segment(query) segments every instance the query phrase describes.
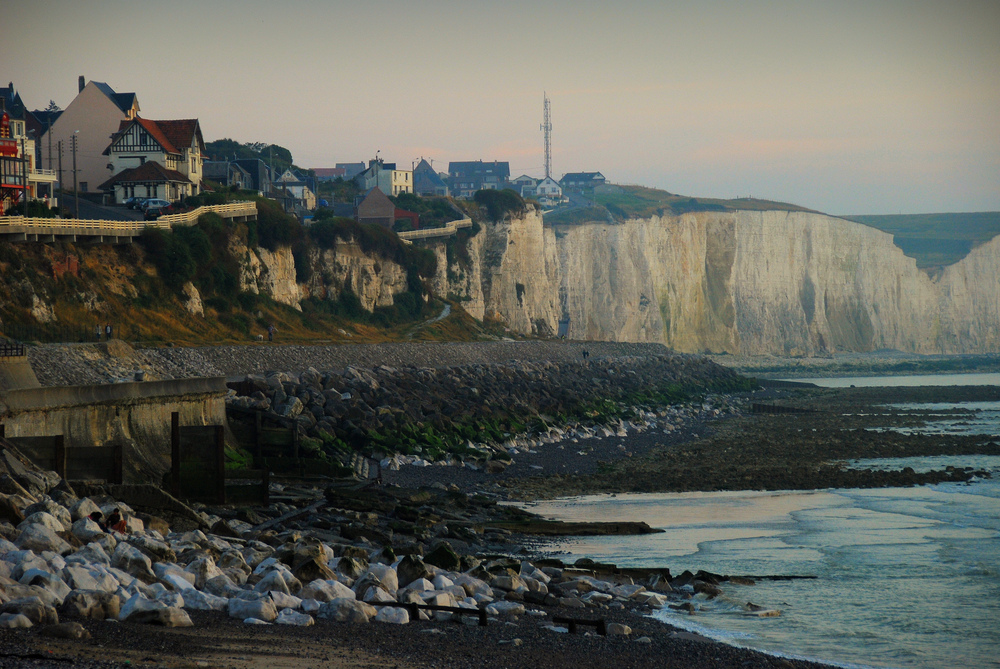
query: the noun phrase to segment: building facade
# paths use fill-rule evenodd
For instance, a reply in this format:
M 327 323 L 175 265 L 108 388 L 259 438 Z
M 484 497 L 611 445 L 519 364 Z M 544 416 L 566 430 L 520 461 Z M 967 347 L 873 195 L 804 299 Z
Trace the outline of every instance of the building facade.
M 449 162 L 449 189 L 454 197 L 469 198 L 473 197 L 476 191 L 484 189 L 501 189 L 509 187 L 510 168 L 508 162 L 495 161 L 487 163 L 480 160 L 476 161 Z
M 58 157 L 58 146 L 61 141 L 63 170 L 62 187 L 66 189 L 73 189 L 73 138 L 76 138 L 76 180 L 78 191 L 85 192 L 98 190 L 98 185 L 106 181 L 110 175 L 107 158 L 104 154 L 109 138 L 118 131 L 122 122 L 135 118 L 140 110 L 135 93 L 117 93 L 105 83 L 93 81 L 84 84 L 84 78 L 80 77 L 78 94 L 54 121 L 49 129 L 42 137 L 42 145 L 47 147 L 50 141 Z
M 114 200 L 120 202 L 132 196 L 160 198 L 175 201 L 187 196 L 196 195 L 201 191 L 205 147 L 198 119 L 154 121 L 136 116 L 132 119 L 123 121 L 104 152 L 113 176 L 101 185 L 101 189 L 113 194 Z

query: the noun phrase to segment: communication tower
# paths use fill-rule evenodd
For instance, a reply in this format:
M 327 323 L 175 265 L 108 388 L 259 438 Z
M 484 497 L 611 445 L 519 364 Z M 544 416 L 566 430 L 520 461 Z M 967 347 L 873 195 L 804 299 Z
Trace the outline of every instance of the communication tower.
M 545 177 L 548 178 L 551 176 L 551 133 L 552 127 L 550 115 L 550 102 L 545 93 L 543 92 L 544 107 L 543 122 L 539 128 L 544 132 L 544 165 Z

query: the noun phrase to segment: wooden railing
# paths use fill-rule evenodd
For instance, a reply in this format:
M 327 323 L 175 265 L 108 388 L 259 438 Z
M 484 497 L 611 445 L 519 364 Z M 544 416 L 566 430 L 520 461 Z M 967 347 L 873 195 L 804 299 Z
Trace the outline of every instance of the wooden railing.
M 444 227 L 438 228 L 429 228 L 417 230 L 401 232 L 397 234 L 403 241 L 410 241 L 418 239 L 423 239 L 455 235 L 458 229 L 468 228 L 472 226 L 472 221 L 469 217 L 459 220 L 446 223 Z
M 256 203 L 249 201 L 217 205 L 207 205 L 182 213 L 166 215 L 150 221 L 132 220 L 82 219 L 45 218 L 17 216 L 0 216 L 0 234 L 7 232 L 27 232 L 43 234 L 66 234 L 73 231 L 79 231 L 84 234 L 139 235 L 145 227 L 168 229 L 176 225 L 194 225 L 202 214 L 213 212 L 225 218 L 257 215 Z

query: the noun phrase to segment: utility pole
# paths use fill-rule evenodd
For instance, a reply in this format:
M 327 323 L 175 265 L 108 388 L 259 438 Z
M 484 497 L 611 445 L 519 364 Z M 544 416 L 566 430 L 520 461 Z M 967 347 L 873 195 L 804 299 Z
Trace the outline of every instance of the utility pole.
M 52 145 L 51 138 L 52 140 L 51 129 L 51 115 L 47 121 L 48 128 L 46 133 L 48 137 L 48 156 L 47 167 L 50 171 L 52 168 Z
M 77 178 L 77 164 L 76 159 L 78 144 L 78 131 L 74 131 L 71 139 L 72 145 L 73 171 L 74 199 L 74 218 L 79 219 L 79 202 Z
M 28 217 L 28 162 L 25 146 L 25 137 L 23 133 L 20 139 L 21 144 L 22 192 L 22 215 Z
M 549 178 L 551 171 L 551 133 L 552 127 L 550 115 L 550 102 L 545 93 L 543 92 L 544 109 L 543 116 L 543 124 L 539 127 L 544 133 L 544 164 L 545 178 Z
M 58 179 L 60 194 L 61 196 L 63 189 L 62 175 L 63 171 L 62 165 L 63 147 L 62 140 L 57 141 L 58 165 Z

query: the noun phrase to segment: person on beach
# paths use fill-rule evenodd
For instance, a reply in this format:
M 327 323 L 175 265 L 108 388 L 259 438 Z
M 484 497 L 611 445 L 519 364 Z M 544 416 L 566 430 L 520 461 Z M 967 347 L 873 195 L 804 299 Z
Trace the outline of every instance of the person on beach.
M 128 529 L 126 521 L 119 509 L 115 508 L 112 512 L 107 521 L 107 527 L 116 532 L 124 534 L 128 534 Z
M 109 322 L 105 327 L 105 334 L 106 340 L 110 341 L 112 339 L 112 335 L 113 331 L 112 326 Z
M 108 533 L 109 529 L 105 522 L 103 520 L 103 514 L 100 510 L 92 512 L 88 517 L 97 524 L 102 532 Z
M 276 330 L 275 326 L 272 324 L 270 324 L 267 329 L 268 339 L 269 342 L 273 341 L 273 337 Z
M 589 357 L 589 351 L 585 349 L 582 352 L 582 356 L 584 360 L 587 360 Z
M 96 341 L 100 341 L 101 339 L 101 328 L 99 324 L 95 324 L 95 333 Z

